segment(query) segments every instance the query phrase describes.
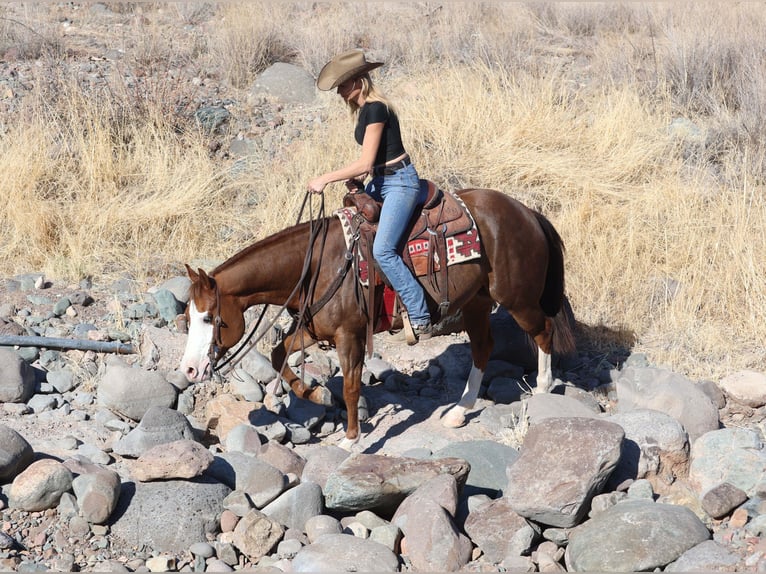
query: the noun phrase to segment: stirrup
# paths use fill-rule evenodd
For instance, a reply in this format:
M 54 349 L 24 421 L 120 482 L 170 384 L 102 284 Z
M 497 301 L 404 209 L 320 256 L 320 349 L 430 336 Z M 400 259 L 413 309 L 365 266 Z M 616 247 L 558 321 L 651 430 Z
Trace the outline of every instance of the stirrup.
M 408 345 L 412 345 L 417 344 L 418 338 L 414 332 L 407 310 L 402 310 L 401 316 L 403 323 L 403 329 L 405 334 L 405 338 Z

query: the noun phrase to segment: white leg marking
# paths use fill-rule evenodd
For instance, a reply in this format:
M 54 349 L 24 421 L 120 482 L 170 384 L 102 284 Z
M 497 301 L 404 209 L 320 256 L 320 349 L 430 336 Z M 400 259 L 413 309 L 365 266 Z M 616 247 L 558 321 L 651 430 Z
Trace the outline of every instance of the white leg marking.
M 351 452 L 353 446 L 359 441 L 359 437 L 353 440 L 348 438 L 344 437 L 338 445 L 338 446 L 344 450 Z
M 553 385 L 553 380 L 551 364 L 551 356 L 539 349 L 538 352 L 538 364 L 537 385 L 534 393 L 546 393 L 550 391 Z
M 467 410 L 473 407 L 477 398 L 484 372 L 480 370 L 473 364 L 460 401 L 446 413 L 442 421 L 444 426 L 452 428 L 457 428 L 465 425 L 465 414 Z
M 213 327 L 211 323 L 205 321 L 206 314 L 198 311 L 193 301 L 190 301 L 187 343 L 184 354 L 181 361 L 180 370 L 185 373 L 189 381 L 196 382 L 201 381 L 209 364 L 208 354 L 213 335 Z

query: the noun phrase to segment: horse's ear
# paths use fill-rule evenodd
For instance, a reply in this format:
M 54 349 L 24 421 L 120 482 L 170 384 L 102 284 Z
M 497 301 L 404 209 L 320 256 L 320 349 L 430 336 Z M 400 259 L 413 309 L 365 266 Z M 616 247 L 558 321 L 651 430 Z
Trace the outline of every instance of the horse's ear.
M 199 275 L 194 271 L 192 269 L 188 264 L 185 264 L 186 269 L 189 277 L 192 282 L 195 283 L 199 281 Z
M 198 278 L 200 282 L 203 287 L 210 290 L 214 289 L 215 285 L 214 279 L 209 276 L 202 268 L 198 268 Z

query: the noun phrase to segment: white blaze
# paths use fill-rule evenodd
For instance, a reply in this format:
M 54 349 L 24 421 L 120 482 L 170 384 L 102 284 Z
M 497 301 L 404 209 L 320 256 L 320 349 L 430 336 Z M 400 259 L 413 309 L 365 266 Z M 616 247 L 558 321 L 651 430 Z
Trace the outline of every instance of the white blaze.
M 189 303 L 189 313 L 188 336 L 185 351 L 180 364 L 180 370 L 186 374 L 188 380 L 194 382 L 201 381 L 209 364 L 209 358 L 208 354 L 213 337 L 213 324 L 206 320 L 208 313 L 198 312 L 193 300 Z

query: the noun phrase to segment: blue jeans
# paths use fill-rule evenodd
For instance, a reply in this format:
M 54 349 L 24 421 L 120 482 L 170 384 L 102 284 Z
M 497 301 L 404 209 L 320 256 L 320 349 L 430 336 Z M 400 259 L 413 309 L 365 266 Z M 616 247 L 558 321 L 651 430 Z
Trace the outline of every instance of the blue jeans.
M 408 225 L 413 215 L 425 202 L 427 189 L 421 186 L 415 166 L 411 164 L 390 175 L 376 177 L 368 183 L 366 191 L 371 197 L 383 202 L 378 227 L 373 246 L 373 256 L 393 288 L 399 295 L 413 325 L 420 325 L 430 322 L 430 316 L 422 287 L 400 256 L 400 252 L 407 238 Z

